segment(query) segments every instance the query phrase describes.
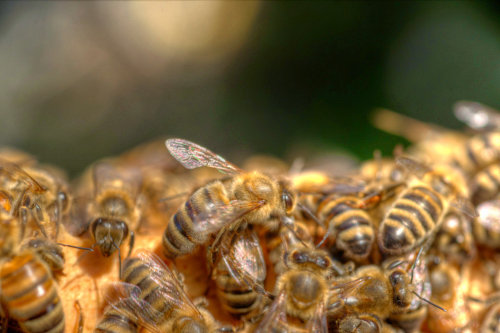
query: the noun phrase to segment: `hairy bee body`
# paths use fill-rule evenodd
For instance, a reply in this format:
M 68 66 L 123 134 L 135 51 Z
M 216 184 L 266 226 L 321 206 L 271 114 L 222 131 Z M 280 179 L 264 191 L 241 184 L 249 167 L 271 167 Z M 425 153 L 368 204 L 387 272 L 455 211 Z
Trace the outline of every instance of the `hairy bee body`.
M 126 308 L 126 304 L 121 300 L 112 306 L 108 307 L 100 321 L 94 331 L 96 333 L 136 333 L 139 331 L 139 327 L 136 321 L 130 316 L 125 315 L 126 310 L 120 311 L 120 308 Z
M 500 192 L 500 164 L 496 163 L 492 164 L 475 174 L 472 181 L 473 185 L 472 201 L 476 204 L 495 198 Z
M 7 315 L 11 319 L 16 320 L 21 328 L 25 332 L 64 332 L 65 325 L 63 307 L 57 289 L 55 282 L 47 265 L 42 261 L 31 251 L 22 251 L 11 259 L 2 264 L 0 275 L 1 301 Z
M 500 159 L 500 131 L 492 131 L 474 136 L 467 140 L 461 149 L 457 150 L 452 163 L 461 168 L 467 173 L 472 175 L 490 165 L 496 162 Z
M 204 235 L 198 234 L 194 231 L 194 226 L 197 216 L 206 212 L 208 206 L 213 207 L 220 205 L 228 204 L 230 200 L 226 187 L 220 180 L 215 180 L 196 190 L 171 218 L 163 235 L 163 247 L 166 255 L 170 257 L 174 257 L 192 252 L 197 245 L 202 244 L 206 241 Z
M 65 261 L 63 252 L 60 246 L 54 242 L 49 240 L 45 238 L 40 237 L 36 238 L 30 239 L 27 243 L 23 245 L 23 248 L 28 248 L 35 252 L 39 257 L 42 260 L 46 263 L 52 272 L 63 271 Z
M 379 228 L 379 244 L 381 249 L 384 253 L 397 254 L 410 252 L 419 246 L 436 232 L 443 219 L 444 213 L 447 207 L 442 195 L 430 187 L 423 184 L 410 187 L 403 191 L 388 211 Z
M 215 269 L 212 274 L 212 278 L 215 280 L 217 295 L 219 300 L 226 311 L 232 315 L 237 316 L 255 315 L 260 310 L 264 303 L 265 299 L 261 292 L 256 290 L 256 284 L 262 291 L 264 288 L 264 281 L 266 277 L 266 264 L 263 257 L 262 250 L 255 232 L 246 228 L 237 234 L 232 242 L 228 246 L 231 248 L 225 250 L 226 254 L 221 253 Z M 251 283 L 244 283 L 245 279 L 252 279 Z M 239 267 L 238 262 L 243 262 Z
M 357 208 L 360 204 L 360 199 L 356 197 L 350 196 L 336 197 L 328 196 L 318 205 L 317 212 L 318 218 L 325 223 L 331 231 L 333 235 L 336 235 L 336 247 L 344 252 L 344 254 L 347 258 L 358 261 L 367 258 L 371 251 L 375 238 L 375 233 L 372 219 L 368 213 L 363 209 Z

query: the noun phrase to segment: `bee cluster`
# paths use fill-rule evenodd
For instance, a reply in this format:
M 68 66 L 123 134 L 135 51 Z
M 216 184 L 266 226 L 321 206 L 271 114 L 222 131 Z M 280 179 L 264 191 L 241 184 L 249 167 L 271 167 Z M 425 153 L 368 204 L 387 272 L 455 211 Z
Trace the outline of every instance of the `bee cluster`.
M 122 155 L 93 163 L 70 187 L 61 169 L 41 164 L 29 154 L 10 149 L 0 150 L 0 318 L 3 331 L 36 332 L 140 332 L 438 332 L 498 332 L 500 325 L 500 113 L 476 102 L 458 102 L 454 114 L 469 127 L 463 133 L 419 122 L 383 109 L 376 113 L 375 126 L 414 142 L 406 151 L 398 147 L 391 158 L 378 155 L 341 177 L 335 171 L 297 170 L 290 172 L 286 163 L 270 158 L 252 159 L 243 170 L 202 146 L 179 138 L 144 145 Z

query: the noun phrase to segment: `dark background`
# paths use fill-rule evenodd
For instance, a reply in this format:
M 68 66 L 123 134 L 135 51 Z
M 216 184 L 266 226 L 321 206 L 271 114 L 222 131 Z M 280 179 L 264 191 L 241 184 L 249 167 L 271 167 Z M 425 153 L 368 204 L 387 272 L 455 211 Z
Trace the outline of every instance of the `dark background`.
M 98 158 L 119 153 L 142 142 L 162 136 L 179 136 L 199 143 L 237 161 L 248 154 L 262 152 L 290 158 L 294 153 L 327 150 L 344 150 L 362 159 L 369 158 L 378 147 L 387 155 L 402 139 L 377 130 L 370 124 L 369 117 L 375 107 L 385 107 L 418 119 L 453 128 L 461 126 L 452 113 L 452 103 L 462 99 L 478 101 L 500 109 L 500 7 L 496 1 L 468 2 L 225 2 L 160 2 L 140 3 L 115 1 L 102 3 L 50 2 L 0 3 L 0 139 L 4 145 L 11 145 L 33 153 L 41 160 L 64 167 L 73 175 Z

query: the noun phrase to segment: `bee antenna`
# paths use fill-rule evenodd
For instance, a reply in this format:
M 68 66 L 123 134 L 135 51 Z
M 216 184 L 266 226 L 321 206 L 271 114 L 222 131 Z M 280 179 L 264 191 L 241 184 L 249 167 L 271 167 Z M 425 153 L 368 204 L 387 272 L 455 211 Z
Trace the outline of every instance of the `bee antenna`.
M 328 238 L 330 234 L 330 228 L 328 228 L 325 234 L 322 239 L 316 246 L 316 248 L 320 248 L 323 244 Z
M 183 192 L 179 193 L 169 196 L 159 199 L 158 202 L 161 203 L 175 199 L 179 198 L 180 197 L 185 196 L 189 194 L 188 192 Z
M 309 248 L 310 246 L 302 240 L 292 228 L 290 224 L 288 223 L 283 223 L 283 224 L 294 236 L 295 237 L 299 240 L 304 247 L 308 247 Z
M 73 245 L 65 244 L 57 242 L 56 244 L 62 246 L 78 249 L 92 252 L 94 251 L 93 247 L 91 248 L 77 246 Z
M 411 291 L 412 293 L 418 297 L 418 298 L 427 303 L 445 312 L 447 312 L 447 310 L 440 306 L 421 296 L 417 293 L 415 291 Z
M 121 253 L 120 249 L 116 244 L 114 241 L 112 243 L 115 248 L 116 248 L 118 252 L 119 268 L 119 279 L 122 280 L 122 272 Z
M 306 213 L 309 217 L 313 219 L 313 221 L 317 223 L 319 226 L 324 227 L 324 225 L 310 209 L 306 206 L 299 202 L 298 201 L 297 205 L 300 209 Z

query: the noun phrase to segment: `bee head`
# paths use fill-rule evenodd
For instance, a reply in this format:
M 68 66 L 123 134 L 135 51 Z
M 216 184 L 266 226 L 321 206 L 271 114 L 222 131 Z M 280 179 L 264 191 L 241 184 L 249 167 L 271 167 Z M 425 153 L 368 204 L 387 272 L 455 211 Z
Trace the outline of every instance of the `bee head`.
M 393 302 L 397 307 L 402 309 L 406 309 L 410 306 L 411 302 L 413 296 L 410 289 L 410 285 L 407 274 L 399 269 L 394 271 L 390 274 L 389 279 L 393 289 Z
M 114 251 L 118 249 L 122 242 L 128 235 L 128 228 L 127 224 L 123 221 L 115 219 L 107 218 L 103 218 L 99 217 L 94 220 L 91 225 L 91 229 L 94 240 L 100 249 L 102 255 L 106 257 L 111 255 Z

